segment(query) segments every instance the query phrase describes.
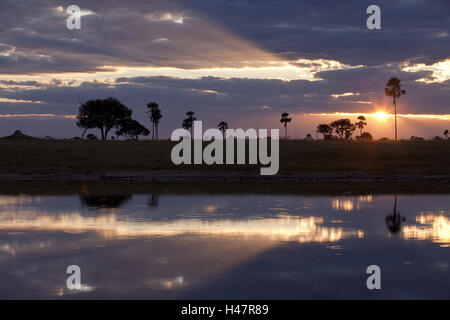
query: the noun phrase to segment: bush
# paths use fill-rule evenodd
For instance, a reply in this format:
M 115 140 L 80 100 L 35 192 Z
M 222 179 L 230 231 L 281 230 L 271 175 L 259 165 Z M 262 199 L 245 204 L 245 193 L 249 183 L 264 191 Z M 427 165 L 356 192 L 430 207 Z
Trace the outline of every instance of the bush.
M 89 134 L 85 137 L 89 140 L 97 140 L 97 136 L 91 133 Z
M 360 135 L 362 136 L 358 136 L 357 139 L 365 141 L 373 141 L 373 139 L 372 135 L 368 132 L 365 132 Z

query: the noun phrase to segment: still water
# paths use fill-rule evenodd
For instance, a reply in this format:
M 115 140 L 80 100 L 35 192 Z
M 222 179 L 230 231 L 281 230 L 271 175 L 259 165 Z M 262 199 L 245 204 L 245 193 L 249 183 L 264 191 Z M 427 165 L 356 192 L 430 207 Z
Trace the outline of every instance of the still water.
M 225 195 L 132 194 L 112 196 L 78 195 L 59 196 L 0 196 L 0 299 L 18 298 L 69 299 L 88 298 L 199 299 L 275 299 L 394 298 L 398 299 L 433 298 L 450 298 L 450 195 L 397 195 L 315 196 L 250 194 L 246 195 Z M 366 269 L 370 264 L 381 267 L 381 290 L 368 290 Z M 69 290 L 66 285 L 68 265 L 78 265 L 81 269 L 81 290 Z

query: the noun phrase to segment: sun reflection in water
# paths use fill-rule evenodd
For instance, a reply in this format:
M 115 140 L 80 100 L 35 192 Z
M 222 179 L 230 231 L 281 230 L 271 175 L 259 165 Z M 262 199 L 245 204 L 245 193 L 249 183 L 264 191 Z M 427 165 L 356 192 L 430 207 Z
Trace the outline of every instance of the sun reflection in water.
M 178 276 L 170 279 L 161 280 L 161 282 L 160 282 L 165 289 L 172 289 L 182 287 L 184 284 L 184 277 L 182 276 Z
M 373 196 L 371 195 L 362 195 L 358 197 L 358 201 L 361 203 L 371 203 L 373 200 Z
M 416 222 L 421 225 L 407 225 L 403 227 L 403 235 L 405 239 L 430 240 L 436 243 L 441 244 L 441 247 L 450 247 L 450 219 L 442 214 L 436 214 L 431 213 L 427 214 L 422 214 L 416 217 Z
M 360 208 L 360 204 L 366 203 L 370 203 L 374 200 L 372 195 L 360 195 L 362 196 L 349 198 L 345 197 L 337 197 L 333 199 L 332 200 L 331 206 L 333 210 L 340 211 L 348 211 L 359 210 Z
M 332 200 L 332 209 L 334 210 L 353 211 L 355 206 L 355 205 L 353 201 L 348 199 L 343 199 L 337 198 Z
M 158 221 L 139 221 L 127 220 L 115 213 L 107 215 L 93 216 L 83 216 L 78 213 L 63 214 L 57 215 L 37 214 L 32 211 L 24 211 L 12 215 L 4 212 L 0 214 L 0 229 L 29 230 L 55 230 L 70 233 L 75 233 L 91 231 L 99 233 L 105 238 L 155 236 L 174 236 L 184 234 L 192 234 L 210 236 L 235 237 L 262 237 L 274 241 L 295 241 L 300 243 L 315 242 L 335 242 L 345 238 L 363 238 L 365 233 L 361 230 L 345 229 L 341 227 L 327 227 L 322 225 L 325 220 L 321 217 L 301 217 L 279 214 L 272 218 L 239 220 L 225 219 L 221 220 L 181 219 Z
M 54 288 L 53 293 L 57 296 L 61 296 L 59 297 L 69 294 L 85 293 L 90 292 L 96 290 L 96 287 L 94 286 L 89 285 L 85 284 L 81 284 L 81 288 L 80 289 L 72 290 L 67 289 L 67 287 L 60 287 Z

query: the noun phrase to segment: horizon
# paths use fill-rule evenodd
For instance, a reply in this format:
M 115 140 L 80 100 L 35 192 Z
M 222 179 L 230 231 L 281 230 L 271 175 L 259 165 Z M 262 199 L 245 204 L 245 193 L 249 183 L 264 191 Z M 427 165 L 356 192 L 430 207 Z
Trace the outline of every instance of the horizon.
M 386 138 L 394 140 L 394 115 L 380 111 L 376 113 L 326 113 L 316 114 L 312 113 L 306 114 L 288 114 L 294 119 L 288 126 L 288 139 L 293 140 L 304 139 L 308 133 L 315 139 L 320 140 L 324 138 L 319 132 L 316 137 L 317 125 L 321 123 L 330 123 L 335 120 L 342 119 L 349 119 L 354 123 L 360 115 L 365 116 L 368 124 L 363 131 L 371 133 L 375 140 Z M 406 140 L 413 136 L 431 140 L 438 136 L 443 138 L 443 132 L 450 127 L 450 115 L 397 114 L 400 130 L 399 139 Z M 69 139 L 81 136 L 82 130 L 75 125 L 77 115 L 61 115 L 59 119 L 63 120 L 59 125 L 46 130 L 44 125 L 35 128 L 23 127 L 15 127 L 14 122 L 9 126 L 4 126 L 0 131 L 0 137 L 6 137 L 18 130 L 27 135 L 39 138 L 49 137 L 59 139 Z M 280 136 L 285 130 L 279 122 L 279 115 L 274 114 L 270 117 L 251 121 L 256 126 L 245 125 L 248 121 L 238 122 L 242 125 L 233 126 L 229 124 L 232 129 L 280 129 Z M 158 140 L 167 140 L 175 129 L 181 128 L 181 121 L 186 116 L 180 116 L 178 127 L 175 122 L 171 121 L 173 127 L 161 126 Z M 25 115 L 24 118 L 33 119 L 43 122 L 49 118 L 53 119 L 54 115 L 42 114 Z M 217 128 L 218 123 L 212 120 L 206 121 L 200 118 L 198 120 L 205 122 L 205 128 Z M 0 119 L 5 118 L 10 120 L 21 119 L 21 115 L 0 115 Z M 96 129 L 91 129 L 86 131 L 100 138 L 100 131 Z M 148 118 L 141 123 L 148 128 L 152 127 Z M 139 140 L 151 140 L 151 134 L 147 136 L 139 136 Z M 62 133 L 61 127 L 66 128 Z M 70 125 L 69 130 L 66 125 Z M 123 137 L 119 139 L 127 139 Z

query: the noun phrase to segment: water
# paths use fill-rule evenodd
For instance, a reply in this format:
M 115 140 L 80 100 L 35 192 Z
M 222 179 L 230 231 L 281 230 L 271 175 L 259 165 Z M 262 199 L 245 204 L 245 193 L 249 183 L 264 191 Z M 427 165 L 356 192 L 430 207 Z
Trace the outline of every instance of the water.
M 265 299 L 395 298 L 399 299 L 422 298 L 450 298 L 450 195 L 398 195 L 395 215 L 395 195 L 319 196 L 254 194 L 250 195 L 222 195 L 137 194 L 112 196 L 75 195 L 63 196 L 0 196 L 0 298 L 133 298 L 156 299 Z M 66 285 L 66 267 L 77 264 L 81 269 L 82 290 L 69 290 Z M 381 290 L 368 290 L 366 267 L 377 264 L 381 269 Z

